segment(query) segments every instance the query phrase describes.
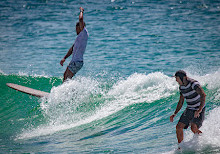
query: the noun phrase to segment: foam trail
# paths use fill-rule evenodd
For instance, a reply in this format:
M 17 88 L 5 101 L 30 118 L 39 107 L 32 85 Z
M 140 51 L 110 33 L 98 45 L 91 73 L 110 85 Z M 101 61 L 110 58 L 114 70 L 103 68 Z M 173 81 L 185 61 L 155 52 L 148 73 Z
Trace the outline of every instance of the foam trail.
M 206 149 L 208 153 L 213 153 L 211 152 L 212 150 L 214 154 L 216 151 L 220 151 L 220 125 L 219 121 L 220 117 L 220 107 L 216 107 L 208 113 L 208 115 L 205 120 L 204 119 L 203 125 L 200 130 L 203 132 L 201 135 L 195 135 L 190 131 L 192 130 L 187 130 L 184 135 L 184 140 L 182 144 L 181 145 L 181 150 L 183 153 L 186 152 L 196 152 L 200 153 L 200 151 L 204 153 L 204 152 Z M 180 153 L 179 152 L 181 151 L 172 150 L 174 151 L 166 152 L 166 154 Z
M 43 113 L 46 119 L 48 119 L 48 123 L 28 130 L 24 130 L 23 133 L 18 136 L 19 139 L 22 139 L 51 134 L 59 131 L 68 129 L 82 125 L 93 121 L 98 120 L 113 114 L 117 112 L 130 105 L 138 103 L 150 103 L 160 99 L 168 97 L 176 93 L 178 89 L 178 85 L 174 79 L 167 76 L 160 72 L 155 72 L 147 75 L 143 74 L 138 74 L 136 73 L 123 80 L 120 80 L 116 83 L 108 91 L 103 87 L 101 82 L 87 77 L 79 77 L 69 81 L 58 87 L 54 87 L 51 91 L 49 98 L 46 100 L 42 100 L 41 107 Z M 219 72 L 217 72 L 211 75 L 197 76 L 197 77 L 204 87 L 205 84 L 209 88 L 219 89 L 220 85 L 212 83 L 217 79 Z M 216 98 L 219 96 L 218 94 Z
M 182 146 L 183 150 L 197 151 L 201 151 L 204 149 L 209 148 L 213 148 L 220 147 L 220 125 L 219 121 L 220 117 L 220 107 L 216 107 L 218 108 L 215 108 L 209 112 L 207 117 L 206 118 L 203 123 L 203 125 L 200 130 L 203 132 L 201 135 L 195 135 L 189 130 L 186 132 L 184 141 Z
M 210 111 L 203 124 L 203 127 L 200 129 L 204 132 L 201 138 L 201 143 L 203 144 L 207 144 L 207 145 L 209 144 L 220 147 L 220 125 L 219 121 L 220 117 L 220 107 L 217 107 Z
M 97 120 L 101 119 L 117 112 L 121 110 L 127 106 L 137 103 L 150 103 L 156 100 L 167 97 L 171 95 L 176 91 L 178 87 L 174 79 L 167 76 L 159 72 L 146 75 L 144 74 L 138 74 L 136 73 L 124 80 L 118 81 L 107 93 L 105 89 L 100 88 L 101 83 L 95 80 L 88 78 L 83 77 L 72 80 L 52 89 L 49 98 L 46 100 L 42 100 L 41 107 L 45 117 L 49 120 L 47 124 L 39 126 L 36 128 L 30 128 L 29 130 L 25 130 L 22 134 L 18 136 L 18 139 L 22 139 L 45 135 L 50 134 L 63 130 L 68 129 Z M 95 104 L 94 102 L 100 101 L 101 99 L 101 103 Z M 97 95 L 101 95 L 103 97 L 96 98 Z
M 31 138 L 33 137 L 51 134 L 56 132 L 78 126 L 83 124 L 88 123 L 94 120 L 93 117 L 89 118 L 85 118 L 92 114 L 91 112 L 80 112 L 81 106 L 86 106 L 87 103 L 90 103 L 91 95 L 100 94 L 99 88 L 99 84 L 97 81 L 87 78 L 83 77 L 81 78 L 76 78 L 75 80 L 71 80 L 57 87 L 53 87 L 48 98 L 42 98 L 41 108 L 45 118 L 48 119 L 48 123 L 44 125 L 41 125 L 36 128 L 31 128 L 27 130 L 24 130 L 22 134 L 17 137 L 17 139 Z M 87 105 L 88 109 L 87 110 L 90 111 L 90 105 Z M 86 111 L 86 109 L 82 110 Z
M 64 124 L 68 122 L 69 123 L 75 123 L 83 119 L 83 118 L 88 116 L 86 110 L 91 111 L 90 108 L 90 99 L 92 99 L 93 95 L 95 95 L 102 94 L 102 90 L 99 88 L 99 84 L 96 80 L 92 80 L 89 78 L 82 77 L 75 80 L 69 80 L 71 81 L 65 83 L 58 87 L 54 87 L 51 91 L 50 97 L 46 101 L 48 102 L 45 102 L 41 103 L 42 108 L 46 116 L 50 118 L 50 122 L 54 124 Z M 84 106 L 84 108 L 82 113 L 80 109 Z
M 207 151 L 207 153 L 214 153 L 220 152 L 220 125 L 219 121 L 220 117 L 220 107 L 216 107 L 218 108 L 215 108 L 209 112 L 207 117 L 204 122 L 202 128 L 201 126 L 202 135 L 194 135 L 189 129 L 187 132 L 186 131 L 184 136 L 185 138 L 182 144 L 181 143 L 181 148 L 180 152 L 179 150 L 173 150 L 169 152 L 165 152 L 164 154 L 168 154 L 187 153 L 206 153 L 206 152 L 203 151 Z M 177 145 L 176 144 L 176 149 L 177 149 Z

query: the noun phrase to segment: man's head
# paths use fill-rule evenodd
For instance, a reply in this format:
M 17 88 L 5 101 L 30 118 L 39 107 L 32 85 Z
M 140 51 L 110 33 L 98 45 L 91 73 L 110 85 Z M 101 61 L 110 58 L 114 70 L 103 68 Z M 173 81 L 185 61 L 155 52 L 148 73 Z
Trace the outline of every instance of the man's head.
M 182 70 L 180 70 L 176 72 L 174 76 L 175 76 L 176 80 L 179 84 L 179 85 L 183 85 L 183 84 L 187 77 L 186 72 Z
M 81 30 L 80 26 L 80 23 L 78 21 L 76 24 L 76 31 L 77 35 L 84 29 L 82 28 Z M 84 21 L 84 23 L 84 28 L 86 25 Z

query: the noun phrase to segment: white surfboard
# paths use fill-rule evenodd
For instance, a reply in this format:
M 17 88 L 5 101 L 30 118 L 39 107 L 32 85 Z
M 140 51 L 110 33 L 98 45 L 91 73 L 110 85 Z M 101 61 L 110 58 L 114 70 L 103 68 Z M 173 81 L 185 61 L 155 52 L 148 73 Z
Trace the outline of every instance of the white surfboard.
M 33 96 L 40 97 L 45 97 L 49 95 L 49 93 L 42 91 L 38 90 L 23 86 L 11 83 L 6 83 L 7 86 L 18 91 L 28 94 Z

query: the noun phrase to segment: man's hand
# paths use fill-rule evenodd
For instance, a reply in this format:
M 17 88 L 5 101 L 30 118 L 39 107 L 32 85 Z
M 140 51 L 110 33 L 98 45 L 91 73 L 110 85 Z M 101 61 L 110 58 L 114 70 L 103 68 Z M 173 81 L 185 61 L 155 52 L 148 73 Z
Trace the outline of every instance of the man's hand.
M 199 111 L 195 111 L 194 116 L 196 118 L 198 118 L 200 116 L 200 112 Z
M 84 10 L 81 6 L 80 8 L 80 11 L 83 12 L 84 12 Z
M 173 122 L 174 121 L 174 117 L 177 115 L 174 114 L 170 116 L 170 122 Z
M 60 62 L 60 65 L 63 66 L 63 64 L 65 61 L 64 57 Z

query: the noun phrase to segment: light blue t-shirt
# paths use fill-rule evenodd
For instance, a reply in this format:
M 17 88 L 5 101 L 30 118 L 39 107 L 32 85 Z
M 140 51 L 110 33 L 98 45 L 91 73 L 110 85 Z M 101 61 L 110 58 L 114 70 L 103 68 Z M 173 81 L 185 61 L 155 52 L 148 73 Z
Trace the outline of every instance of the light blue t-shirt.
M 89 34 L 88 33 L 87 29 L 84 26 L 84 28 L 78 35 L 74 43 L 73 52 L 73 54 L 71 62 L 74 62 L 83 61 L 83 55 L 85 51 L 86 47 Z

